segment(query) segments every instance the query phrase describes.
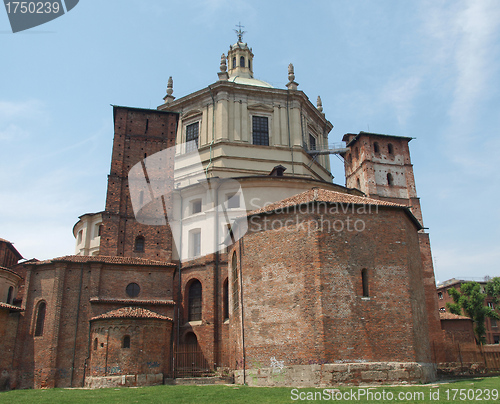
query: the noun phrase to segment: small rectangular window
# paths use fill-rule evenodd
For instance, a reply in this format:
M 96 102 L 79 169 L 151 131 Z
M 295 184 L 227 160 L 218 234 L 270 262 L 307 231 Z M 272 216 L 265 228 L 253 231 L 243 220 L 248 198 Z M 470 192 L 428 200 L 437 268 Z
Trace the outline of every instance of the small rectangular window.
M 490 319 L 491 323 L 491 327 L 493 328 L 497 328 L 498 327 L 497 322 L 497 320 L 495 319 Z
M 232 194 L 227 196 L 227 208 L 230 209 L 239 208 L 240 206 L 240 196 L 236 194 Z
M 269 146 L 269 138 L 268 117 L 254 116 L 252 118 L 252 134 L 253 144 L 258 145 L 262 145 Z
M 201 255 L 201 232 L 202 231 L 198 230 L 192 232 L 191 235 L 192 255 L 193 257 L 197 257 Z
M 443 293 L 442 292 L 438 292 L 438 297 L 441 301 L 443 298 Z
M 316 137 L 311 134 L 309 134 L 309 149 L 312 150 L 316 150 Z
M 202 210 L 202 203 L 201 199 L 198 199 L 191 202 L 191 214 L 193 214 L 200 213 Z
M 199 125 L 199 121 L 194 123 L 186 126 L 186 152 L 189 152 L 194 151 L 198 149 Z
M 494 309 L 494 305 L 493 302 L 488 302 L 487 305 L 489 308 Z

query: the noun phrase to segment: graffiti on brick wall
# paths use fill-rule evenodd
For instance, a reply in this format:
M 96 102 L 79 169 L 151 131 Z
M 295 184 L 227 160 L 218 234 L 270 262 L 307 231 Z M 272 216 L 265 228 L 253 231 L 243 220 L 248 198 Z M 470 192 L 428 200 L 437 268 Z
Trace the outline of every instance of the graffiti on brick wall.
M 103 374 L 118 374 L 122 373 L 122 370 L 120 366 L 106 367 L 108 368 L 101 366 L 95 366 L 91 368 L 92 372 Z
M 157 362 L 156 361 L 152 362 L 147 362 L 148 369 L 149 368 L 159 368 L 160 366 L 161 365 Z
M 277 361 L 275 357 L 271 357 L 270 360 L 271 365 L 270 365 L 273 370 L 273 373 L 281 373 L 284 367 L 284 361 Z

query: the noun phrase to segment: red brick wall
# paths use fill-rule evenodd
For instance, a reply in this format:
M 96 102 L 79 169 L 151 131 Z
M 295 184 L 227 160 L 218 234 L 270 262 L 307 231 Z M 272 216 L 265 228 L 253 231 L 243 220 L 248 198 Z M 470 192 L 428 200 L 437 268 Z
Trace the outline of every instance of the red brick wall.
M 247 367 L 270 367 L 270 360 L 284 361 L 284 365 L 322 363 L 338 361 L 407 361 L 430 362 L 430 355 L 424 289 L 417 230 L 402 210 L 380 209 L 370 214 L 350 215 L 351 220 L 362 219 L 366 227 L 364 231 L 314 232 L 298 227 L 285 230 L 286 220 L 297 221 L 295 214 L 269 215 L 277 230 L 256 231 L 259 225 L 263 225 L 263 218 L 253 219 L 250 230 L 236 247 L 242 246 L 243 298 L 245 350 Z M 240 319 L 238 313 L 231 318 L 230 342 L 242 340 Z M 367 271 L 371 291 L 368 299 L 362 297 L 361 271 L 364 267 Z M 319 221 L 321 216 L 309 214 L 299 214 L 299 221 Z M 322 219 L 346 221 L 348 215 L 338 214 L 329 217 L 327 213 Z M 236 358 L 242 356 L 241 343 L 235 348 Z M 232 277 L 230 272 L 229 279 L 231 285 Z
M 166 375 L 171 375 L 171 343 L 172 321 L 145 319 L 140 320 L 130 319 L 104 319 L 93 321 L 91 333 L 91 351 L 89 365 L 89 376 L 136 375 L 162 373 Z M 130 348 L 122 348 L 124 336 L 130 336 Z M 93 345 L 97 338 L 97 346 Z
M 175 145 L 175 137 L 177 125 L 178 114 L 169 112 L 119 107 L 114 107 L 114 117 L 115 131 L 110 174 L 108 178 L 108 187 L 105 212 L 103 214 L 103 230 L 100 243 L 100 255 L 139 257 L 165 261 L 169 261 L 172 256 L 172 243 L 170 230 L 168 226 L 155 226 L 140 224 L 135 219 L 128 188 L 128 173 L 133 166 L 142 161 L 147 157 Z M 145 252 L 135 252 L 135 241 L 137 236 L 143 236 L 145 240 Z
M 17 387 L 81 387 L 83 383 L 84 368 L 89 351 L 89 321 L 93 317 L 118 308 L 134 304 L 134 300 L 126 295 L 125 288 L 128 283 L 135 282 L 141 287 L 141 293 L 135 300 L 164 300 L 173 299 L 172 281 L 174 268 L 163 266 L 145 266 L 119 265 L 103 263 L 74 263 L 58 262 L 28 267 L 26 311 L 20 324 L 18 335 L 20 343 L 16 352 L 16 366 L 19 370 Z M 43 336 L 34 337 L 35 307 L 41 299 L 47 303 L 46 317 Z M 173 319 L 174 305 L 150 303 L 140 306 Z M 133 303 L 119 302 L 90 302 L 90 298 L 97 299 L 129 299 Z

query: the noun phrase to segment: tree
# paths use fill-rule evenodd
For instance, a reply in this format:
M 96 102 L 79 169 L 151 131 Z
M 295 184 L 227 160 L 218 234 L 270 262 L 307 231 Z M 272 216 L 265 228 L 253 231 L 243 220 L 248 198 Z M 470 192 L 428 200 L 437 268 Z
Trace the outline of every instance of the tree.
M 495 304 L 498 304 L 500 299 L 499 300 L 500 292 L 500 277 L 495 277 L 488 282 L 485 287 L 485 291 L 488 295 L 492 297 Z
M 449 295 L 453 298 L 454 303 L 447 303 L 446 305 L 450 312 L 455 314 L 462 315 L 462 311 L 474 321 L 475 326 L 474 331 L 478 341 L 482 344 L 486 342 L 485 335 L 486 331 L 485 326 L 485 319 L 488 317 L 500 320 L 500 315 L 489 307 L 485 305 L 485 299 L 487 295 L 481 292 L 481 287 L 479 283 L 475 282 L 465 282 L 460 287 L 460 291 L 454 288 L 450 288 L 448 291 Z

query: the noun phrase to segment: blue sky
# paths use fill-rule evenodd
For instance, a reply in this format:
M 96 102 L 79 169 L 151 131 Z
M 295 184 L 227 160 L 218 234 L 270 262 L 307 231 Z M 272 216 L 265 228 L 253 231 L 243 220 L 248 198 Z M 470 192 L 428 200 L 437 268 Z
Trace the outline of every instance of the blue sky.
M 104 210 L 113 132 L 111 104 L 148 108 L 161 105 L 169 75 L 174 77 L 174 96 L 181 97 L 217 81 L 220 57 L 236 39 L 233 30 L 240 20 L 247 32 L 243 39 L 254 49 L 254 76 L 282 89 L 287 83 L 287 64 L 294 63 L 297 83 L 313 102 L 321 94 L 325 114 L 334 126 L 329 139 L 331 143 L 340 141 L 344 133 L 364 131 L 415 137 L 410 144 L 418 194 L 421 198 L 425 226 L 429 228 L 437 281 L 457 277 L 500 276 L 500 208 L 500 177 L 498 167 L 500 144 L 500 8 L 497 1 L 349 1 L 327 0 L 322 1 L 152 0 L 83 0 L 68 14 L 32 30 L 11 34 L 6 12 L 0 9 L 0 47 L 2 54 L 0 85 L 0 237 L 11 240 L 25 257 L 43 259 L 74 253 L 73 225 L 81 214 Z M 334 182 L 344 185 L 343 164 L 333 156 Z

